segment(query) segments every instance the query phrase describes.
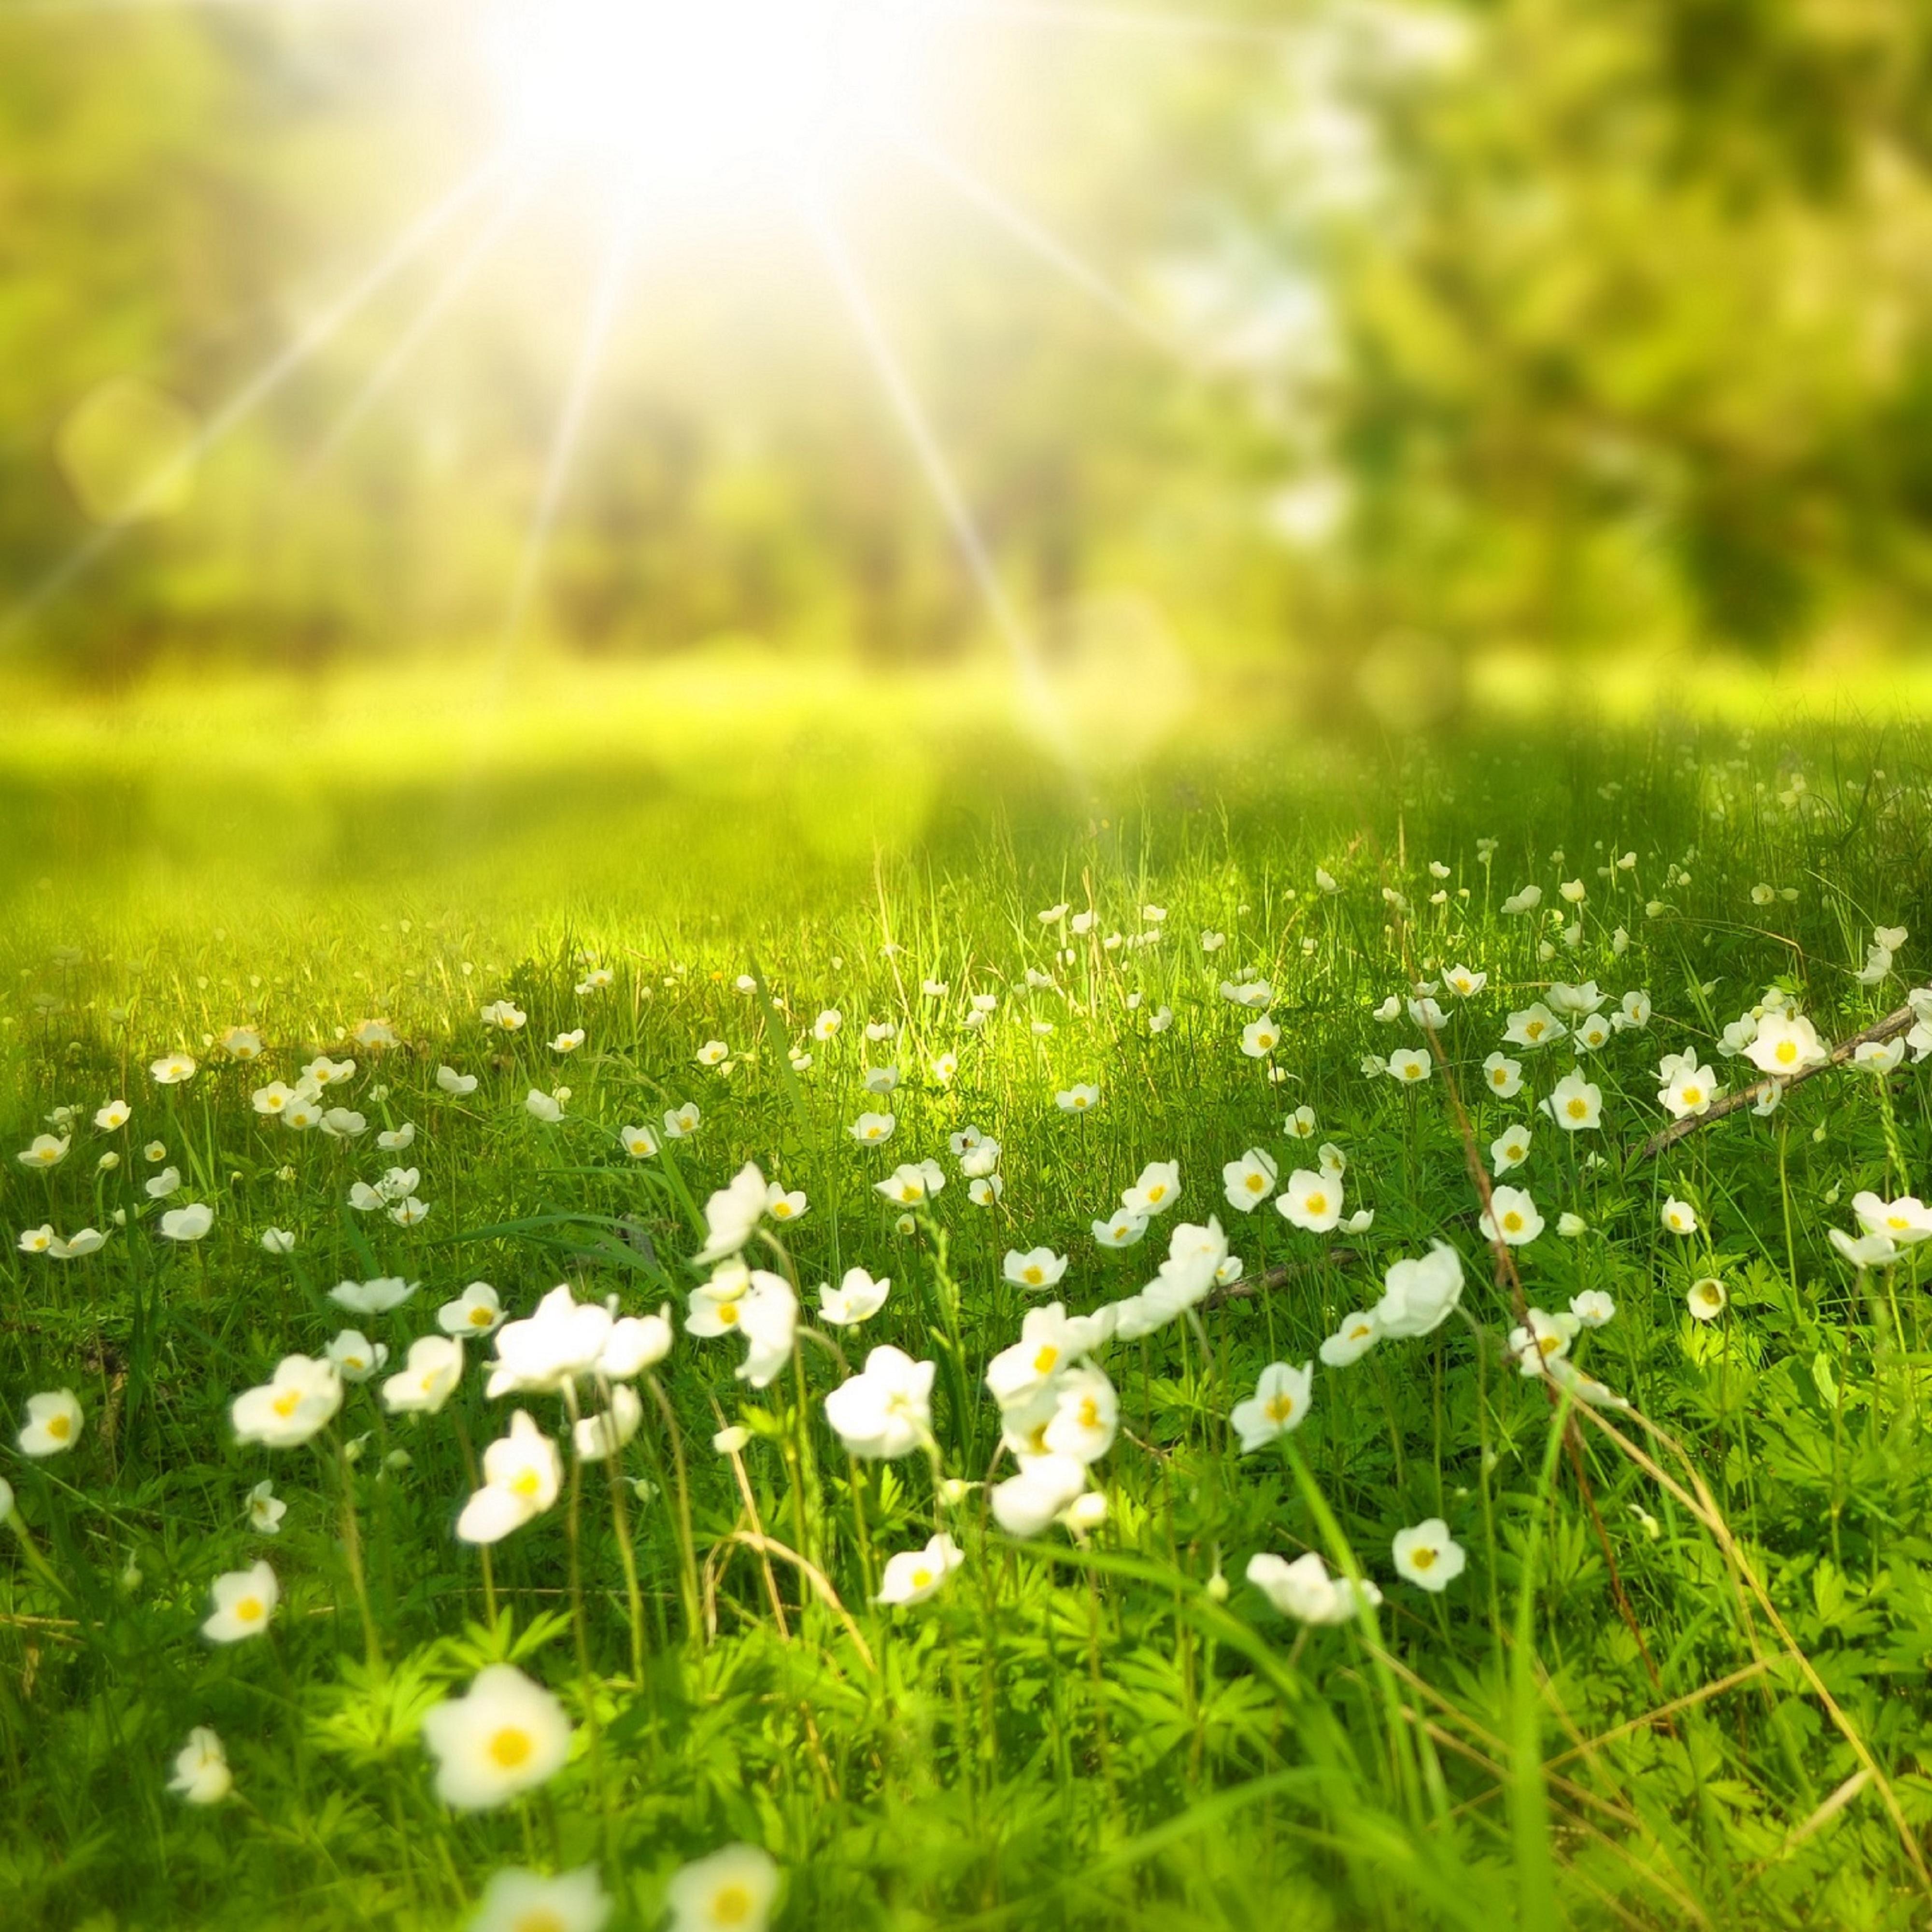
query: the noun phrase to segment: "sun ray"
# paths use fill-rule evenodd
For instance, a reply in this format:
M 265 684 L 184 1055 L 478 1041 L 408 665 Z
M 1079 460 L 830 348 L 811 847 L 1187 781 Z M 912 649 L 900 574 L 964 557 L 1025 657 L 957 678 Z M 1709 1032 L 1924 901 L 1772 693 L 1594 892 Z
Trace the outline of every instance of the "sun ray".
M 617 226 L 608 246 L 588 308 L 568 391 L 553 435 L 542 488 L 524 544 L 500 643 L 496 679 L 500 690 L 506 679 L 541 576 L 584 423 L 631 263 L 636 232 L 634 221 L 627 218 Z
M 370 408 L 429 336 L 490 256 L 502 243 L 541 189 L 542 178 L 532 176 L 518 182 L 494 215 L 482 226 L 434 292 L 374 369 L 302 470 L 299 480 L 307 483 L 343 446 Z
M 901 142 L 902 148 L 961 197 L 1037 257 L 1046 262 L 1126 326 L 1182 363 L 1191 366 L 1195 359 L 1190 350 L 1154 318 L 1050 231 L 929 141 L 910 140 Z
M 146 507 L 160 500 L 298 370 L 506 168 L 510 158 L 501 152 L 490 157 L 418 216 L 358 278 L 332 301 L 212 416 L 182 453 L 149 477 L 118 521 L 101 526 L 28 591 L 0 620 L 0 644 L 9 640 L 38 614 L 122 542 Z
M 1036 722 L 1049 732 L 1064 756 L 1070 754 L 1063 720 L 1028 632 L 1005 591 L 990 551 L 940 447 L 922 405 L 885 331 L 841 234 L 821 204 L 808 197 L 802 211 L 823 261 L 973 579 L 1010 652 L 1024 696 Z

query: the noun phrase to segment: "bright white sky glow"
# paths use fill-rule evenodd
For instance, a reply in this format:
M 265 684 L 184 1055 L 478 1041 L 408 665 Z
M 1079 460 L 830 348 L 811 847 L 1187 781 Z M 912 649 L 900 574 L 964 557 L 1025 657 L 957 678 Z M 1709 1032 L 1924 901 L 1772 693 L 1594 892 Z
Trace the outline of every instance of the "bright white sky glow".
M 893 136 L 916 130 L 928 80 L 931 10 L 896 0 L 501 0 L 490 19 L 488 51 L 512 133 L 529 148 L 578 154 L 611 170 L 620 185 L 640 200 L 707 206 L 782 190 L 806 168 L 820 178 L 840 172 Z

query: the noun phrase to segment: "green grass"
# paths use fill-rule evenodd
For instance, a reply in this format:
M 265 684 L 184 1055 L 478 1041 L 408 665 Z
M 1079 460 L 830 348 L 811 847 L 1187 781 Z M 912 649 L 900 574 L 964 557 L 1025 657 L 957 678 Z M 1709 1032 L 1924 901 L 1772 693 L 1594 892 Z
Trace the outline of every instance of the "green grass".
M 599 1868 L 621 1931 L 654 1926 L 679 1865 L 740 1840 L 778 1861 L 784 1928 L 1922 1924 L 1932 1800 L 1932 1554 L 1922 1412 L 1932 1400 L 1918 1262 L 1856 1277 L 1828 1244 L 1858 1189 L 1924 1192 L 1932 1144 L 1924 1071 L 1829 1073 L 1646 1161 L 1662 1053 L 1700 1048 L 1778 980 L 1835 1040 L 1899 1004 L 1932 938 L 1924 738 L 1509 730 L 1402 754 L 1269 740 L 1175 743 L 1142 774 L 1070 786 L 987 714 L 937 719 L 915 707 L 716 721 L 701 757 L 549 718 L 484 754 L 411 758 L 419 717 L 340 734 L 187 720 L 172 764 L 166 734 L 23 733 L 0 778 L 10 824 L 0 1103 L 12 1153 L 73 1107 L 73 1148 L 49 1174 L 3 1163 L 0 1397 L 17 1534 L 0 1534 L 0 1902 L 26 1928 L 390 1928 L 457 1924 L 500 1867 Z M 396 1359 L 466 1282 L 486 1279 L 520 1316 L 554 1283 L 676 1314 L 680 1334 L 622 1465 L 635 1597 L 602 1470 L 494 1549 L 492 1576 L 451 1531 L 478 1454 L 520 1404 L 561 1437 L 556 1398 L 488 1399 L 478 1360 L 440 1416 L 389 1416 L 368 1383 L 309 1448 L 238 1447 L 231 1400 L 352 1322 L 325 1299 L 334 1282 L 397 1273 L 424 1284 L 400 1310 L 358 1322 Z M 1000 1428 L 982 1376 L 1025 1312 L 1000 1258 L 1040 1243 L 1071 1256 L 1063 1298 L 1088 1311 L 1148 1281 L 1174 1223 L 1217 1216 L 1264 1289 L 1102 1352 L 1121 1409 L 1098 1528 L 1010 1539 L 986 1509 Z M 935 1364 L 933 1456 L 855 1466 L 824 1419 L 839 1362 L 814 1340 L 761 1393 L 734 1378 L 742 1346 L 682 1333 L 704 1200 L 748 1160 L 810 1197 L 809 1214 L 761 1258 L 812 1290 L 857 1263 L 893 1285 L 866 1329 L 830 1334 L 851 1363 L 884 1342 Z M 1484 1242 L 1450 1074 L 1482 1153 L 1505 1124 L 1536 1121 L 1524 1184 L 1550 1224 L 1515 1259 L 1528 1303 L 1556 1311 L 1590 1288 L 1617 1304 L 1577 1358 L 1636 1408 L 1576 1418 L 1506 1354 L 1513 1291 Z M 458 1815 L 436 1798 L 423 1714 L 506 1657 L 556 1693 L 575 1727 L 567 1766 L 502 1810 Z M 1465 1262 L 1460 1316 L 1315 1377 L 1311 1415 L 1285 1444 L 1240 1456 L 1228 1418 L 1270 1361 L 1302 1362 L 1400 1258 L 1444 1238 Z M 1479 1068 L 1516 1008 L 1558 979 L 1650 992 L 1655 1017 L 1588 1057 L 1603 1129 L 1572 1136 L 1526 1110 L 1574 1062 L 1564 1045 L 1526 1054 L 1521 1098 L 1486 1098 Z M 1220 1168 L 1250 1146 L 1312 1166 L 1283 1117 L 1304 1104 L 1347 1156 L 1348 1204 L 1376 1210 L 1366 1233 L 1322 1238 L 1222 1199 Z M 1371 1016 L 1388 994 L 1460 961 L 1490 976 L 1443 1032 L 1446 1068 L 1410 1092 L 1359 1068 L 1420 1035 Z M 1343 1627 L 1298 1627 L 1244 1580 L 1251 1555 L 1316 1550 L 1380 1584 L 1380 1610 Z M 249 1100 L 321 1051 L 353 1054 L 362 1139 L 289 1132 Z M 283 1596 L 266 1636 L 215 1646 L 199 1636 L 214 1577 L 268 1558 Z M 1180 1162 L 1181 1199 L 1132 1249 L 1102 1250 L 1089 1232 L 1150 1160 Z M 943 1528 L 966 1561 L 932 1601 L 895 1610 L 868 1600 L 880 1564 Z M 1440 1597 L 1397 1577 L 1394 1534 L 1440 1514 L 1469 1559 Z M 87 1417 L 71 1452 L 34 1461 L 11 1446 L 28 1394 L 66 1387 Z M 195 1725 L 226 1741 L 234 1795 L 194 1809 L 165 1787 Z M 394 1160 L 418 1167 L 428 1220 L 407 1229 L 346 1204 Z M 946 1136 L 970 1122 L 1001 1142 L 1002 1198 L 974 1206 Z M 1283 1039 L 1270 1060 L 1242 1054 L 1238 968 L 1266 975 Z M 908 1234 L 872 1184 L 928 1156 L 948 1182 Z M 18 1229 L 112 1226 L 100 1252 L 66 1263 L 14 1250 Z M 698 1134 L 633 1161 L 616 1131 L 692 1100 Z M 1875 922 L 1913 929 L 1886 986 L 1852 979 Z M 160 1209 L 194 1198 L 216 1210 L 197 1244 L 155 1238 Z M 265 1477 L 289 1507 L 277 1537 L 248 1527 L 248 1494 Z M 184 1177 L 174 1204 L 146 1198 L 151 1138 Z M 1730 1296 L 1719 1322 L 1693 1323 L 1685 1292 L 1714 1274 Z M 859 1148 L 846 1125 L 881 1104 L 898 1120 L 885 1148 Z M 148 1062 L 181 1047 L 202 1063 L 187 1085 L 158 1087 Z M 1168 910 L 1158 944 L 1108 947 L 1152 903 Z M 268 1043 L 250 1066 L 207 1044 L 243 1023 Z M 518 1034 L 486 1033 L 479 1008 L 506 998 L 529 1016 Z M 1099 919 L 1077 938 L 1035 916 L 1061 899 Z M 1666 1194 L 1695 1203 L 1704 1234 L 1664 1232 Z M 748 1498 L 712 1437 L 741 1424 Z M 862 1093 L 860 1070 L 904 1066 L 890 1103 Z M 556 1126 L 524 1106 L 562 1081 L 572 1094 Z M 388 1021 L 400 1045 L 342 1045 L 367 1018 Z M 1053 1095 L 1089 1079 L 1102 1102 L 1072 1118 Z M 464 1100 L 435 1084 L 446 1062 L 480 1076 Z M 1502 898 L 1534 880 L 1546 905 L 1508 917 Z M 88 1123 L 122 1094 L 134 1118 L 112 1135 Z M 964 1025 L 971 992 L 999 995 L 991 1024 Z M 806 1040 L 822 1006 L 846 1018 L 833 1042 Z

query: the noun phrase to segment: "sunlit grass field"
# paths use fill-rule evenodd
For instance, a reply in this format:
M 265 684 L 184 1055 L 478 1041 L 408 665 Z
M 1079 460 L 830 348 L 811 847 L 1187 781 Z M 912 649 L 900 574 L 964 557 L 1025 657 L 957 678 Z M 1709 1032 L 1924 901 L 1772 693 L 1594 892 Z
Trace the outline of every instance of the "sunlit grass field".
M 1114 761 L 1101 698 L 1072 772 L 975 684 L 745 695 L 742 669 L 632 704 L 434 704 L 420 682 L 339 714 L 328 690 L 178 695 L 131 725 L 70 708 L 20 727 L 4 764 L 0 1094 L 6 1126 L 0 1558 L 0 1918 L 26 1928 L 736 1928 L 1913 1926 L 1932 1909 L 1932 1558 L 1922 1413 L 1931 1399 L 1922 1285 L 1932 1018 L 1932 769 L 1918 727 L 1474 722 L 1423 746 L 1227 704 Z M 1802 1078 L 1728 1112 L 1765 1064 Z M 1811 1064 L 1868 1032 L 1864 1063 Z

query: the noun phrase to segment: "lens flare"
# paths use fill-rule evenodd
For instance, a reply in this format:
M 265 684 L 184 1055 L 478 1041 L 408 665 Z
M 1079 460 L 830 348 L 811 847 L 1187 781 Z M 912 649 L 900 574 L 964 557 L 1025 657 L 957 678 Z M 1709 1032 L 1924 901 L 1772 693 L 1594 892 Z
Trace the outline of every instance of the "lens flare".
M 712 203 L 782 188 L 801 167 L 836 174 L 918 122 L 932 65 L 930 14 L 881 0 L 503 0 L 489 19 L 488 56 L 512 134 L 527 147 L 574 153 L 594 161 L 640 199 L 667 204 Z

